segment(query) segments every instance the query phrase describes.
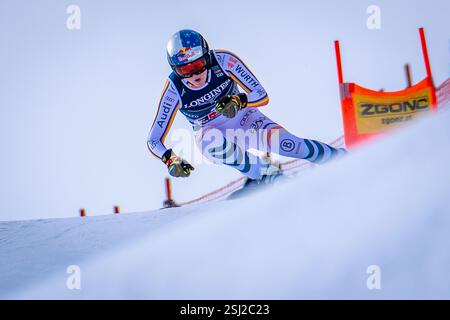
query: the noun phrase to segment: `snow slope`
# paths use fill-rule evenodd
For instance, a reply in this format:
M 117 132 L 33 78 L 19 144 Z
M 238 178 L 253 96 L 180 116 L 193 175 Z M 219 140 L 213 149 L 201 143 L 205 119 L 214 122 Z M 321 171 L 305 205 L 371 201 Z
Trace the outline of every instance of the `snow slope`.
M 450 112 L 424 119 L 383 140 L 355 151 L 347 157 L 303 174 L 296 179 L 242 199 L 144 213 L 88 218 L 10 222 L 0 223 L 0 298 L 48 298 L 77 299 L 81 298 L 230 299 L 368 298 L 450 298 L 450 172 L 448 168 L 450 156 Z M 81 290 L 67 290 L 66 285 L 66 267 L 75 263 L 81 267 Z M 379 265 L 381 272 L 381 290 L 369 290 L 366 285 L 370 265 Z

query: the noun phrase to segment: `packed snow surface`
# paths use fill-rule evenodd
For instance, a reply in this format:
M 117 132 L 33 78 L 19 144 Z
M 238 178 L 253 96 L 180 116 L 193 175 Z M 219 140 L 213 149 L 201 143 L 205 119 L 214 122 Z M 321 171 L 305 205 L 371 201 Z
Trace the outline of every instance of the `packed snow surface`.
M 80 218 L 6 222 L 0 223 L 0 297 L 9 299 L 28 298 L 89 299 L 93 298 L 184 299 L 247 299 L 356 298 L 369 299 L 392 298 L 450 298 L 450 112 L 423 119 L 386 137 L 354 151 L 344 158 L 301 174 L 296 178 L 240 199 L 149 212 Z M 80 266 L 80 289 L 69 290 L 67 286 L 67 268 L 72 265 Z M 381 287 L 370 290 L 367 284 L 372 282 L 376 275 Z

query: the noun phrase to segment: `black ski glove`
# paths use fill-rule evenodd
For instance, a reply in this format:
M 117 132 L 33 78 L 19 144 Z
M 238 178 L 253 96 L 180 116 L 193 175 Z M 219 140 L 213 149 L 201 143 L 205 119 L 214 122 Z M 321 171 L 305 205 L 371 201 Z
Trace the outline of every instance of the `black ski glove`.
M 221 98 L 216 102 L 216 110 L 227 118 L 231 118 L 235 117 L 238 112 L 246 107 L 248 101 L 246 93 L 241 93 L 237 95 L 228 95 Z
M 190 175 L 190 171 L 195 169 L 192 165 L 191 165 L 185 160 L 180 157 L 176 156 L 173 152 L 172 149 L 168 149 L 164 154 L 161 159 L 166 165 L 168 168 L 169 174 L 174 177 L 187 177 Z

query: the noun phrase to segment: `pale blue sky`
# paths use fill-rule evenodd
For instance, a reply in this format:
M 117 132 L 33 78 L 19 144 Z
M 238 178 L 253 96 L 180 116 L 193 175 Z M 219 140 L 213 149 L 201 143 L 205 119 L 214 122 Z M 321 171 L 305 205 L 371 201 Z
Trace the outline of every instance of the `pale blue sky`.
M 334 39 L 341 39 L 345 79 L 373 89 L 397 90 L 405 86 L 403 63 L 411 63 L 414 81 L 421 80 L 425 75 L 417 28 L 425 27 L 432 67 L 436 84 L 443 82 L 449 75 L 450 1 L 234 1 L 221 2 L 211 1 L 49 1 L 0 0 L 0 148 L 0 220 L 77 216 L 79 207 L 85 207 L 89 215 L 110 213 L 116 203 L 126 212 L 150 210 L 161 206 L 164 197 L 163 180 L 167 173 L 165 166 L 149 154 L 146 147 L 146 138 L 156 110 L 159 96 L 170 69 L 166 62 L 165 47 L 168 38 L 180 28 L 191 28 L 200 31 L 212 47 L 233 50 L 250 66 L 268 92 L 272 102 L 261 111 L 297 135 L 329 141 L 342 134 L 333 44 Z M 188 200 L 239 177 L 239 173 L 228 168 L 210 165 L 198 165 L 191 178 L 173 181 L 175 200 Z M 76 3 L 81 9 L 81 30 L 66 29 L 66 7 Z M 381 7 L 381 30 L 368 30 L 366 9 L 371 3 Z M 172 128 L 189 128 L 186 120 L 179 114 Z

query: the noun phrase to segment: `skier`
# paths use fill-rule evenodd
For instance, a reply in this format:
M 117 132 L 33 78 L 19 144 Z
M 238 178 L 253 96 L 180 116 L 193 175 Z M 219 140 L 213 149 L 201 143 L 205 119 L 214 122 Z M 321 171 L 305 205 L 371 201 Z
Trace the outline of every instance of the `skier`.
M 265 90 L 258 80 L 243 61 L 234 53 L 223 50 L 210 50 L 206 41 L 198 32 L 191 30 L 180 30 L 170 38 L 167 47 L 167 59 L 173 71 L 166 81 L 159 103 L 159 108 L 148 137 L 148 149 L 166 164 L 170 175 L 177 177 L 188 177 L 194 167 L 186 161 L 164 146 L 164 140 L 179 109 L 193 126 L 197 144 L 204 156 L 215 163 L 228 165 L 235 168 L 248 177 L 250 181 L 263 181 L 280 174 L 272 164 L 249 152 L 248 149 L 252 148 L 262 151 L 273 152 L 283 156 L 308 160 L 314 163 L 323 163 L 341 154 L 345 153 L 345 149 L 336 149 L 322 142 L 298 137 L 290 133 L 281 126 L 264 115 L 258 108 L 269 104 L 269 98 Z M 244 92 L 239 91 L 238 85 Z

